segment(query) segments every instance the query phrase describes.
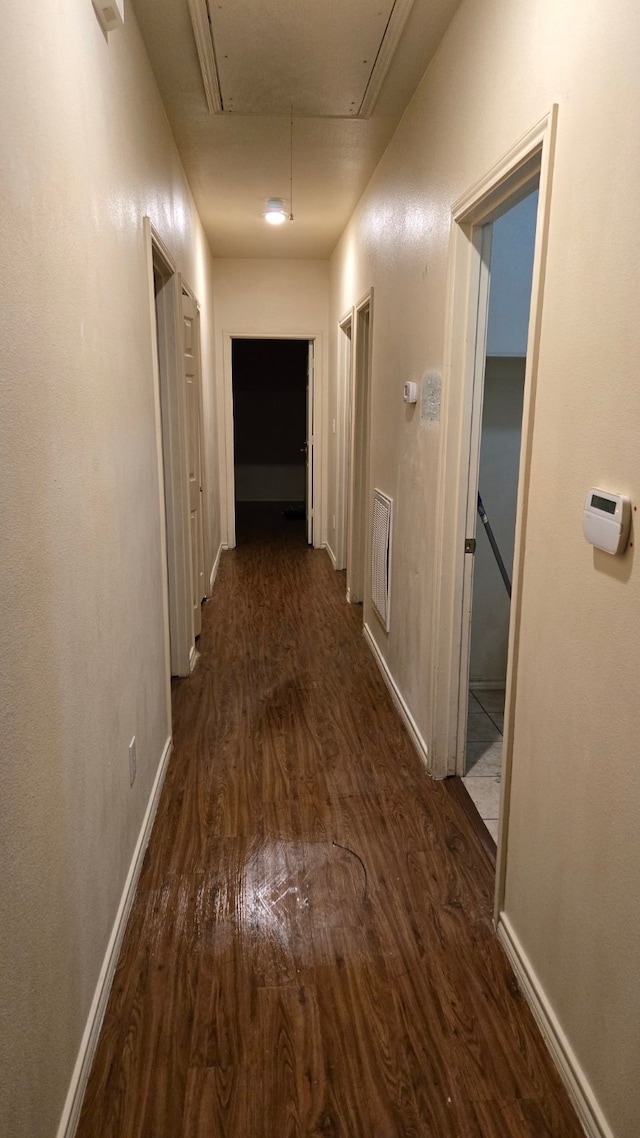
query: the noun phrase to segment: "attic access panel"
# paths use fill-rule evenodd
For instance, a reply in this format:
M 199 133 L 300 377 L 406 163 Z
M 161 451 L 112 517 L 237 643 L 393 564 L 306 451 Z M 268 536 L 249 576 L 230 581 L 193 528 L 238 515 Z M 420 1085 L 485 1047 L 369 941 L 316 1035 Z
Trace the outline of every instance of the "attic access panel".
M 293 108 L 295 116 L 363 117 L 370 113 L 414 0 L 277 0 L 208 0 L 208 10 L 219 91 L 218 109 L 236 114 L 285 115 Z

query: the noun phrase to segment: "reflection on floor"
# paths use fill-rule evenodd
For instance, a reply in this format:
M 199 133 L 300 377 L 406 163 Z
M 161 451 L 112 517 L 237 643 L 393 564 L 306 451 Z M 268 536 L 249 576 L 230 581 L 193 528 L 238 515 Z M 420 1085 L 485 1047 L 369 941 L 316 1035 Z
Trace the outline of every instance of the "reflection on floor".
M 467 732 L 466 773 L 462 781 L 493 838 L 497 843 L 499 814 L 503 723 L 505 694 L 504 689 L 494 690 L 474 690 L 469 692 L 469 708 Z

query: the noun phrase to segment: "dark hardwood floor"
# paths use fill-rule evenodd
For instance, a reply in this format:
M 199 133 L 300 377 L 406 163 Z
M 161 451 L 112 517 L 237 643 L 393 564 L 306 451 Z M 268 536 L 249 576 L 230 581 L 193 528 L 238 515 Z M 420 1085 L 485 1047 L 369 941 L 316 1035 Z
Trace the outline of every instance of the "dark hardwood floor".
M 238 549 L 224 554 L 213 597 L 205 606 L 200 660 L 193 676 L 174 685 L 174 748 L 84 1103 L 78 1138 L 515 1138 L 578 1138 L 582 1133 L 491 926 L 493 868 L 464 811 L 445 784 L 430 781 L 410 744 L 361 634 L 362 610 L 346 605 L 344 575 L 335 573 L 325 552 L 308 549 L 300 522 L 247 510 L 238 525 Z

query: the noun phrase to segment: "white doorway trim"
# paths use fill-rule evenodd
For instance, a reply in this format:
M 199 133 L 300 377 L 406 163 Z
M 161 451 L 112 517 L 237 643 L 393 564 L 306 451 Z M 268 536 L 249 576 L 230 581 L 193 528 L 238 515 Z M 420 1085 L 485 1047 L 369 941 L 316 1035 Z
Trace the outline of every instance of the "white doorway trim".
M 465 546 L 470 470 L 478 456 L 473 452 L 474 403 L 479 312 L 483 275 L 481 228 L 527 195 L 536 180 L 540 180 L 527 351 L 507 673 L 500 821 L 496 883 L 496 912 L 502 907 L 508 828 L 508 816 L 523 571 L 544 279 L 545 254 L 548 238 L 552 164 L 558 111 L 555 105 L 546 117 L 528 132 L 491 171 L 455 204 L 452 211 L 443 383 L 442 441 L 438 479 L 438 508 L 434 586 L 433 659 L 431 701 L 433 720 L 430 773 L 437 778 L 455 773 L 458 738 L 460 694 L 463 670 L 461 657 L 467 643 L 463 636 L 467 578 L 465 570 Z
M 373 320 L 373 288 L 354 306 L 352 329 L 352 355 L 350 393 L 348 409 L 349 424 L 348 441 L 348 495 L 346 537 L 346 595 L 349 603 L 364 603 L 370 513 L 369 502 L 371 395 L 371 379 Z
M 313 545 L 316 549 L 322 546 L 324 533 L 323 514 L 324 501 L 322 493 L 325 444 L 323 405 L 319 390 L 323 384 L 317 380 L 324 375 L 322 333 L 315 331 L 305 332 L 239 332 L 223 331 L 224 454 L 225 474 L 225 487 L 223 495 L 226 518 L 226 548 L 234 548 L 236 544 L 235 504 L 234 440 L 232 354 L 232 340 L 237 339 L 252 339 L 303 340 L 313 345 L 315 379 L 311 396 L 313 415 L 314 438 L 312 474 L 313 488 Z
M 172 675 L 189 675 L 192 666 L 194 641 L 190 596 L 191 573 L 188 526 L 188 493 L 185 448 L 185 413 L 181 354 L 182 332 L 182 283 L 171 255 L 149 219 L 145 217 L 143 221 L 147 260 L 152 340 L 152 349 L 160 495 L 160 514 L 164 562 L 166 569 L 163 573 L 164 604 L 167 633 L 167 684 Z M 156 298 L 154 287 L 154 268 L 163 283 Z

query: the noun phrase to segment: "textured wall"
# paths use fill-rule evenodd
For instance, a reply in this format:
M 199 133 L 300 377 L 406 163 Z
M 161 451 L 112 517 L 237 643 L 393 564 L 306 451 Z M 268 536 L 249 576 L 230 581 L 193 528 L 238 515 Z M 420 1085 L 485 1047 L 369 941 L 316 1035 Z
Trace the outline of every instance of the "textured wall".
M 0 1068 L 0 1133 L 16 1138 L 50 1138 L 56 1131 L 86 1019 L 143 815 L 169 729 L 162 580 L 161 516 L 151 331 L 143 216 L 148 213 L 203 306 L 204 404 L 208 428 L 215 413 L 211 381 L 210 259 L 128 4 L 125 29 L 105 40 L 90 3 L 34 1 L 5 10 L 0 45 L 0 253 L 3 269 L 0 285 L 0 534 L 0 694 L 2 753 L 0 764 Z M 216 440 L 208 429 L 208 459 L 213 527 L 208 536 L 209 555 L 219 544 Z M 135 732 L 138 742 L 138 774 L 133 790 L 129 788 L 128 743 Z
M 542 326 L 525 561 L 505 908 L 616 1138 L 632 1138 L 640 1132 L 639 1054 L 640 844 L 637 839 L 640 790 L 635 704 L 640 666 L 640 594 L 634 549 L 621 561 L 594 552 L 581 538 L 581 513 L 585 492 L 592 483 L 640 497 L 637 428 L 640 417 L 640 325 L 637 308 L 640 231 L 632 222 L 640 192 L 640 73 L 637 66 L 640 11 L 632 0 L 612 3 L 544 0 L 468 0 L 461 7 L 342 239 L 332 261 L 332 326 L 372 284 L 375 290 L 373 344 L 372 481 L 396 501 L 390 635 L 384 636 L 367 603 L 364 609 L 390 668 L 427 740 L 430 736 L 431 631 L 439 428 L 403 406 L 401 384 L 442 368 L 450 209 L 454 202 L 558 102 L 559 117 Z M 332 478 L 327 512 L 338 507 Z M 332 386 L 328 416 L 339 405 Z

